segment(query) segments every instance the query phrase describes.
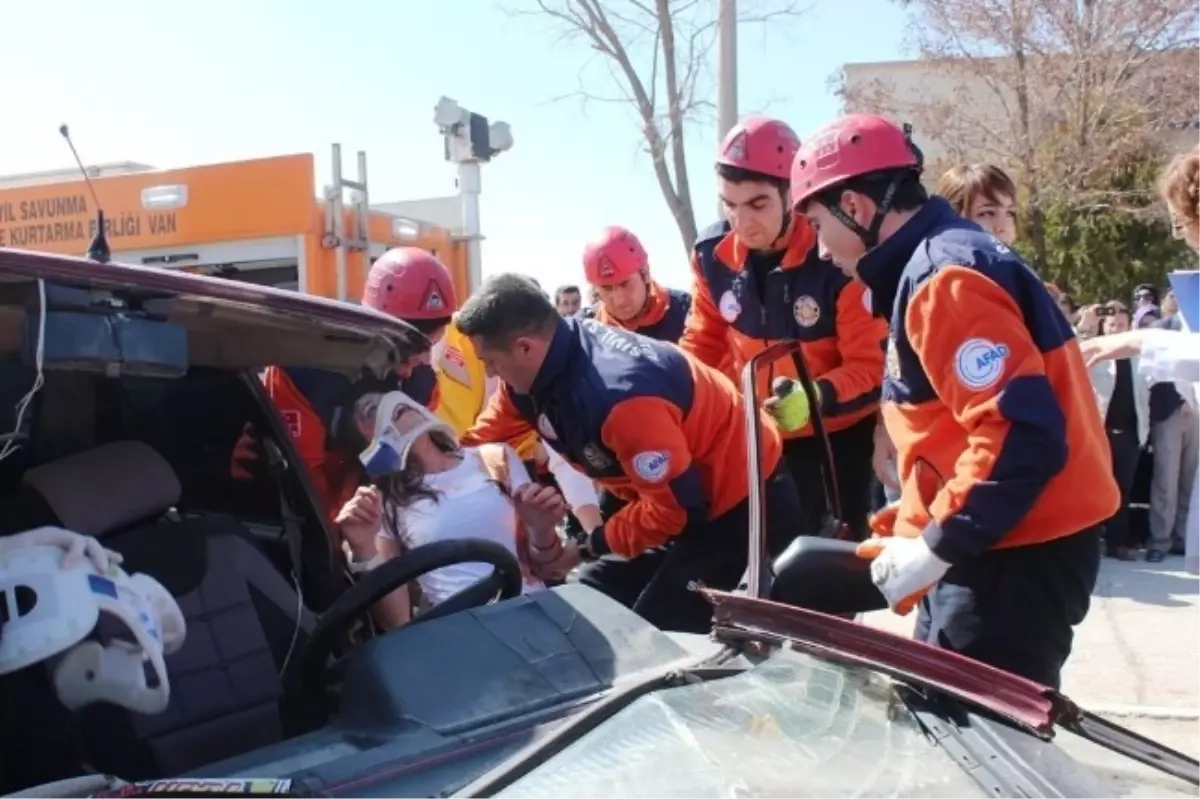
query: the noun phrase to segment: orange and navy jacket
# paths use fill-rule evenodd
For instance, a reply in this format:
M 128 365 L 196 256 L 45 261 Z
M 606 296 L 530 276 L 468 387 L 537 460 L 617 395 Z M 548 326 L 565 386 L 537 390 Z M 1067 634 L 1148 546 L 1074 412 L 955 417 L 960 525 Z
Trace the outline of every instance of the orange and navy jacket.
M 736 379 L 749 359 L 769 345 L 782 340 L 801 340 L 801 353 L 821 395 L 820 409 L 826 429 L 832 433 L 850 426 L 877 411 L 884 363 L 885 319 L 874 317 L 864 287 L 850 280 L 839 269 L 819 257 L 813 232 L 803 217 L 794 217 L 786 249 L 772 253 L 750 252 L 735 236 L 727 222 L 715 224 L 700 233 L 693 252 L 693 307 L 679 346 L 712 367 L 723 368 Z M 774 376 L 798 377 L 794 361 L 785 358 L 759 374 L 758 395 L 766 398 Z M 812 424 L 786 436 L 790 437 L 812 436 Z
M 349 452 L 338 442 L 336 432 L 338 425 L 351 422 L 343 418 L 353 391 L 352 381 L 342 374 L 314 368 L 270 366 L 262 374 L 263 385 L 281 417 L 328 517 L 331 521 L 352 496 L 365 477 L 356 452 Z M 421 365 L 415 369 L 411 377 L 394 385 L 434 410 L 437 401 L 436 376 L 431 366 Z
M 632 331 L 656 340 L 677 343 L 682 335 L 693 299 L 689 293 L 673 289 L 666 289 L 655 281 L 649 281 L 647 305 L 639 316 L 628 322 L 622 322 L 609 314 L 602 302 L 581 312 L 583 318 L 593 318 L 604 324 Z
M 1119 503 L 1106 436 L 1079 347 L 1072 330 L 1039 277 L 1015 253 L 974 223 L 961 219 L 942 198 L 933 198 L 895 233 L 859 260 L 859 276 L 870 288 L 875 309 L 892 320 L 883 393 L 883 419 L 896 448 L 902 493 L 892 533 L 912 537 L 923 535 L 936 555 L 953 564 L 988 549 L 1042 543 L 1085 530 L 1112 516 Z
M 628 503 L 604 524 L 607 546 L 620 555 L 631 558 L 680 534 L 686 526 L 722 516 L 748 496 L 747 450 L 742 397 L 726 376 L 683 354 L 677 347 L 589 320 L 563 319 L 559 321 L 546 357 L 528 395 L 518 394 L 504 384 L 490 398 L 489 405 L 463 440 L 464 445 L 515 440 L 533 428 L 568 462 Z M 778 430 L 760 410 L 763 431 L 762 464 L 765 474 L 775 470 L 782 453 Z

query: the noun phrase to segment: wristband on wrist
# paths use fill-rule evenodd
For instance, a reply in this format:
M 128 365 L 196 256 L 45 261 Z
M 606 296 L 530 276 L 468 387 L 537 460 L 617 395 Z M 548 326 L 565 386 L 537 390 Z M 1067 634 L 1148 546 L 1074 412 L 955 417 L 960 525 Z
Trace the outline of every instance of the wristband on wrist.
M 538 546 L 531 539 L 527 539 L 526 545 L 532 561 L 539 563 L 551 562 L 559 557 L 563 550 L 563 544 L 561 540 L 556 537 L 553 543 L 549 546 L 544 547 Z M 543 558 L 538 556 L 545 553 L 554 553 L 548 558 Z
M 595 528 L 580 541 L 579 550 L 581 560 L 589 562 L 594 561 L 603 556 L 612 553 L 606 538 L 604 524 Z
M 368 572 L 380 566 L 385 560 L 381 553 L 377 553 L 368 560 L 363 561 L 355 559 L 348 561 L 348 569 L 353 574 L 359 574 Z

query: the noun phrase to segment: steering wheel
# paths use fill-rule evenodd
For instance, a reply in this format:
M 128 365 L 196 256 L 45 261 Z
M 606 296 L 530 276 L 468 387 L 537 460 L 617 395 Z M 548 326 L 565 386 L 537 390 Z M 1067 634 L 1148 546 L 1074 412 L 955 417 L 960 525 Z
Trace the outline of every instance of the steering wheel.
M 363 574 L 354 585 L 338 597 L 316 623 L 303 655 L 301 677 L 303 687 L 311 692 L 324 689 L 327 662 L 336 642 L 343 638 L 352 623 L 387 594 L 421 576 L 440 568 L 461 563 L 483 563 L 495 568 L 491 574 L 445 600 L 413 620 L 410 624 L 427 621 L 486 604 L 497 597 L 501 600 L 517 597 L 522 592 L 523 578 L 518 559 L 503 545 L 488 540 L 467 538 L 433 542 L 408 551 Z

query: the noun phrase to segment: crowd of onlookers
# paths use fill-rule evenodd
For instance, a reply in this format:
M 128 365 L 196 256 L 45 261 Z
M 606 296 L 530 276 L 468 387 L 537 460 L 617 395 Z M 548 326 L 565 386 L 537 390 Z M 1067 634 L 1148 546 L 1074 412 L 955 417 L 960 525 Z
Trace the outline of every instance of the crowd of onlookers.
M 1090 372 L 1112 451 L 1115 476 L 1123 498 L 1122 508 L 1106 526 L 1107 555 L 1122 560 L 1134 560 L 1136 550 L 1144 545 L 1148 562 L 1160 562 L 1168 555 L 1182 555 L 1188 506 L 1200 455 L 1200 445 L 1194 396 L 1191 387 L 1170 383 L 1147 384 L 1137 378 L 1136 357 L 1095 365 Z M 1175 295 L 1169 289 L 1160 295 L 1158 288 L 1144 283 L 1134 289 L 1130 305 L 1120 300 L 1078 307 L 1067 294 L 1059 294 L 1059 304 L 1081 339 L 1152 327 L 1183 330 Z

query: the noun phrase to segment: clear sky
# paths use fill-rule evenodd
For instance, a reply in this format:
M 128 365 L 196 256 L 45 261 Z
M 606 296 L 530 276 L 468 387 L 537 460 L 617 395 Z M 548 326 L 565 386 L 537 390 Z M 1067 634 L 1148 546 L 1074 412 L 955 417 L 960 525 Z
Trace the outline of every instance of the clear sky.
M 578 89 L 580 72 L 594 55 L 578 43 L 559 43 L 546 20 L 505 15 L 493 0 L 353 0 L 338 3 L 307 0 L 102 0 L 0 0 L 5 62 L 0 132 L 0 174 L 63 168 L 72 162 L 56 127 L 67 121 L 83 158 L 90 163 L 134 160 L 165 168 L 300 152 L 315 153 L 320 185 L 328 178 L 331 142 L 340 141 L 350 170 L 355 150 L 367 151 L 372 202 L 453 194 L 455 167 L 443 160 L 442 141 L 432 121 L 432 109 L 441 94 L 513 127 L 514 148 L 483 168 L 483 272 L 518 271 L 535 276 L 547 287 L 583 280 L 579 256 L 586 239 L 605 224 L 625 224 L 643 238 L 656 276 L 669 285 L 687 287 L 688 267 L 682 243 L 659 192 L 631 111 L 618 105 L 552 99 Z M 839 111 L 827 79 L 845 62 L 900 59 L 904 15 L 890 0 L 813 0 L 811 13 L 768 30 L 752 25 L 739 32 L 740 112 L 766 112 L 788 120 L 802 136 Z M 715 122 L 690 130 L 690 173 L 700 226 L 715 219 L 716 200 L 710 164 L 715 144 Z M 606 74 L 593 67 L 584 71 L 590 87 L 606 94 Z

